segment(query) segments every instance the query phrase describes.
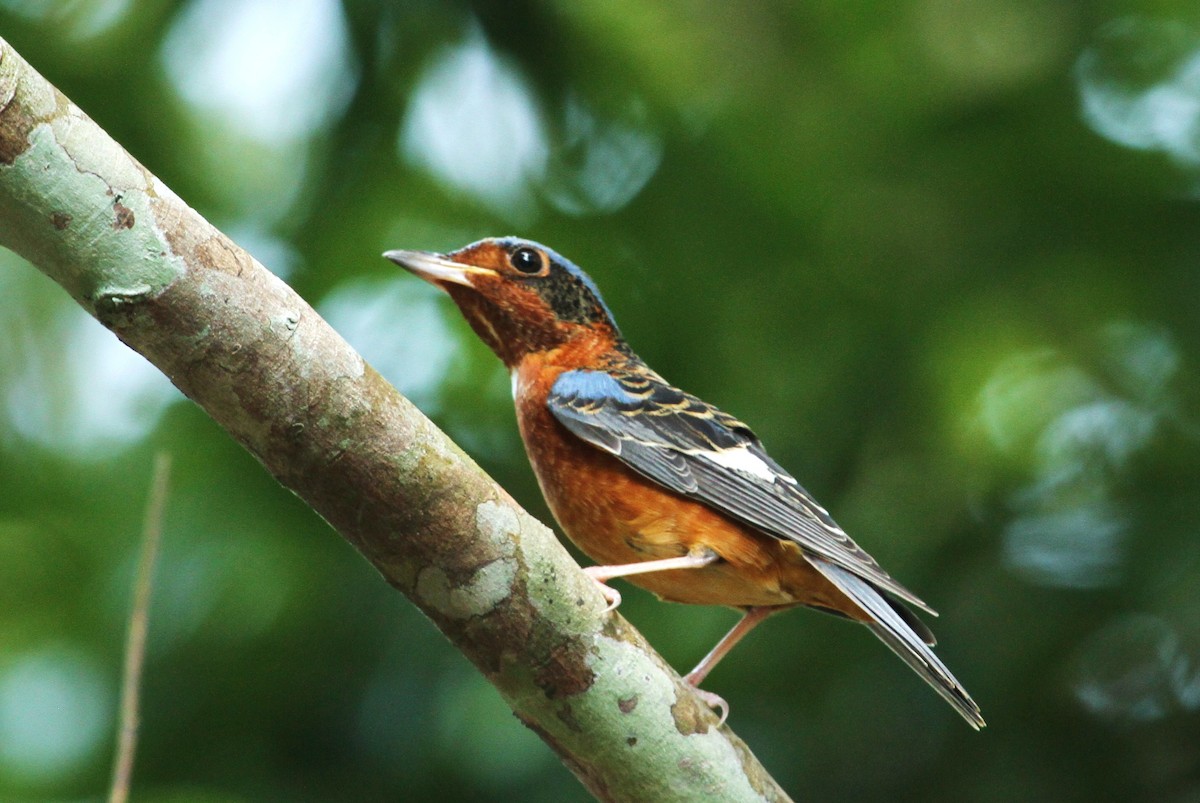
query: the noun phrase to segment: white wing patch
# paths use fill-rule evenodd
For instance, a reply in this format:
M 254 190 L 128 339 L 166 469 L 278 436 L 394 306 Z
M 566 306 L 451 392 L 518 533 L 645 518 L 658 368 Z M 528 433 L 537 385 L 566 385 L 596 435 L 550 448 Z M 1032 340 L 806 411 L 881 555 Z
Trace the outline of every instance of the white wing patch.
M 735 448 L 716 450 L 697 450 L 691 453 L 706 459 L 723 467 L 740 471 L 772 483 L 776 480 L 778 475 L 760 458 L 750 452 L 746 446 L 740 446 Z

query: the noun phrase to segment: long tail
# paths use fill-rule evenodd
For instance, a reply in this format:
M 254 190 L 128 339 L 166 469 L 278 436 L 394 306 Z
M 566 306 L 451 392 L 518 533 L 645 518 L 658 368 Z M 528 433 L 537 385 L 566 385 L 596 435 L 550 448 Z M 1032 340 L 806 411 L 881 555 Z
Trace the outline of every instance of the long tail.
M 867 626 L 939 694 L 976 730 L 985 726 L 979 707 L 959 682 L 912 627 L 878 591 L 866 581 L 835 565 L 815 556 L 807 556 L 811 564 L 861 608 L 868 616 Z

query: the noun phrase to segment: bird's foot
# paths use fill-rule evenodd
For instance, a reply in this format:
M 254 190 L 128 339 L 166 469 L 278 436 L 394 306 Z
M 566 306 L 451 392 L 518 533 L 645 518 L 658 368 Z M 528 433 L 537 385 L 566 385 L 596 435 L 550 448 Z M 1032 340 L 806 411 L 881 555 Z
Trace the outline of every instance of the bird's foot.
M 590 566 L 582 570 L 591 577 L 600 592 L 608 603 L 603 612 L 610 612 L 614 610 L 621 604 L 622 598 L 620 593 L 605 582 L 606 578 L 601 570 L 609 567 L 604 567 Z
M 716 726 L 720 727 L 727 719 L 729 712 L 729 707 L 725 699 L 715 693 L 704 690 L 696 686 L 685 676 L 684 680 L 693 687 L 695 693 L 709 708 L 719 712 L 719 720 Z

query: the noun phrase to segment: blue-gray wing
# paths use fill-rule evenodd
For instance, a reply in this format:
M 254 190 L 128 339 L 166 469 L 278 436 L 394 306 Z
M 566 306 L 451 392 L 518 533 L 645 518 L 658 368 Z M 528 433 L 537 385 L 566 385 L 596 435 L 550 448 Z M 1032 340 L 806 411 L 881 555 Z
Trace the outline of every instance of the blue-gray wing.
M 932 609 L 882 570 L 872 557 L 860 548 L 796 480 L 767 455 L 758 439 L 745 424 L 701 400 L 674 387 L 639 364 L 633 370 L 613 371 L 571 370 L 560 375 L 552 387 L 546 403 L 555 418 L 577 437 L 611 454 L 651 480 L 774 537 L 795 542 L 809 555 L 817 556 L 932 614 Z

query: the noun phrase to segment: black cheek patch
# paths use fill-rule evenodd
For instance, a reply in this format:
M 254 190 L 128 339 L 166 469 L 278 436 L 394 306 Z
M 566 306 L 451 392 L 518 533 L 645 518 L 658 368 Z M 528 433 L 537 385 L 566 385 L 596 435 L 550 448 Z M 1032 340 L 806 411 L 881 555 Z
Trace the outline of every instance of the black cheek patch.
M 608 316 L 602 304 L 589 287 L 577 277 L 554 264 L 548 277 L 537 283 L 536 289 L 545 302 L 550 306 L 559 320 L 566 322 L 585 324 L 606 320 Z

